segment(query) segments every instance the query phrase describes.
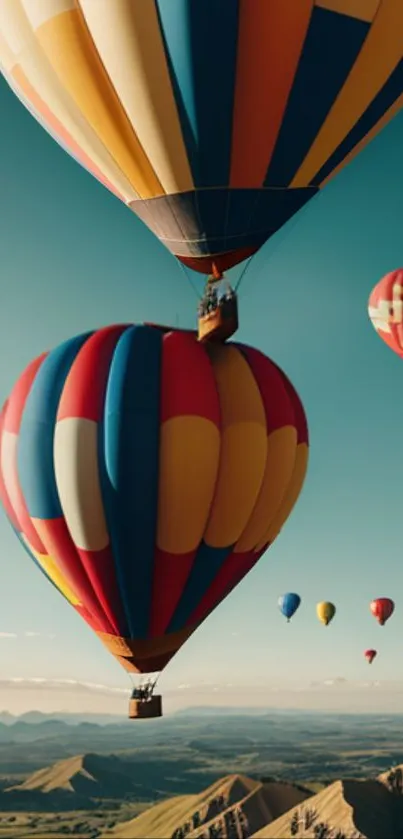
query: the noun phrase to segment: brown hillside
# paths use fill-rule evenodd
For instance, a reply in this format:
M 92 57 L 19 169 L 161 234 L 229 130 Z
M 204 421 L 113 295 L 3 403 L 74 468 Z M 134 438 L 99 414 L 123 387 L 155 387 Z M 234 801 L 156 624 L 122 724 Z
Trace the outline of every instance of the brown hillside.
M 146 836 L 150 839 L 163 839 L 174 836 L 179 838 L 182 832 L 187 839 L 200 839 L 209 832 L 209 827 L 220 826 L 223 839 L 234 834 L 235 829 L 239 836 L 251 834 L 292 807 L 308 798 L 312 794 L 291 784 L 273 783 L 264 784 L 241 775 L 233 775 L 221 779 L 198 795 L 176 797 L 163 802 L 151 808 L 126 824 L 120 823 L 118 827 L 106 834 L 121 839 L 142 839 Z
M 298 808 L 293 808 L 287 813 L 264 827 L 254 834 L 254 839 L 289 839 L 291 835 L 291 821 L 296 811 L 299 819 L 299 828 L 297 836 L 301 839 L 311 839 L 314 835 L 315 826 L 323 822 L 331 829 L 329 839 L 339 831 L 348 839 L 352 837 L 362 837 L 362 839 L 401 839 L 403 834 L 399 822 L 399 813 L 396 806 L 397 800 L 380 781 L 367 781 L 348 780 L 337 781 L 313 797 L 304 805 Z M 309 825 L 306 821 L 307 810 L 315 813 L 313 824 Z
M 76 788 L 82 786 L 82 780 L 86 787 L 91 787 L 93 792 L 97 784 L 97 780 L 93 776 L 86 767 L 86 755 L 78 755 L 71 758 L 60 761 L 53 765 L 37 771 L 28 777 L 23 783 L 9 788 L 7 791 L 24 791 L 49 793 L 58 790 L 62 790 L 70 792 L 77 792 L 82 790 Z
M 72 757 L 58 762 L 50 766 L 35 772 L 22 783 L 8 788 L 5 792 L 12 794 L 20 793 L 42 795 L 51 795 L 57 793 L 61 793 L 72 796 L 77 795 L 88 798 L 105 797 L 121 797 L 126 793 L 133 791 L 134 785 L 126 764 L 115 756 L 107 755 L 86 754 Z

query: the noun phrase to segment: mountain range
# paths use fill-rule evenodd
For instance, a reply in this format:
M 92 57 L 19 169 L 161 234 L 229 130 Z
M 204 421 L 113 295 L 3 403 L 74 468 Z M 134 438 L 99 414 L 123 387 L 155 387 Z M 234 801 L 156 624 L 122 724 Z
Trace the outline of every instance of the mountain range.
M 118 839 L 230 839 L 289 839 L 296 836 L 305 839 L 401 839 L 403 832 L 403 767 L 395 767 L 373 779 L 357 780 L 352 779 L 338 780 L 323 786 L 316 794 L 311 787 L 279 780 L 259 780 L 240 774 L 233 774 L 219 779 L 199 793 L 163 798 L 164 792 L 160 792 L 161 800 L 132 819 L 116 821 L 111 828 L 96 835 Z M 71 811 L 96 809 L 102 801 L 143 799 L 146 795 L 158 797 L 158 791 L 149 789 L 139 779 L 138 766 L 121 757 L 87 754 L 69 758 L 33 773 L 20 783 L 6 788 L 0 795 L 0 811 L 23 810 L 40 813 L 48 810 Z
M 402 789 L 403 775 L 402 766 L 396 768 L 372 780 L 337 780 L 316 794 L 306 788 L 291 784 L 274 782 L 262 783 L 240 775 L 226 776 L 197 796 L 181 796 L 158 804 L 126 823 L 122 822 L 103 835 L 120 839 L 166 839 L 250 839 L 341 839 L 400 839 L 403 835 L 403 802 Z

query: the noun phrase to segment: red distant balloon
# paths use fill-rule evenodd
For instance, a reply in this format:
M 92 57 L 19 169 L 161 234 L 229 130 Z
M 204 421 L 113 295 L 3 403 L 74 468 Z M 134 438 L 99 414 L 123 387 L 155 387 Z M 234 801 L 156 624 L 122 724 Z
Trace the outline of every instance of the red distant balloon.
M 370 665 L 374 659 L 377 655 L 377 651 L 373 649 L 369 649 L 365 651 L 364 655 L 367 660 Z
M 381 279 L 371 292 L 368 304 L 368 313 L 371 321 L 380 338 L 399 356 L 403 358 L 403 269 L 399 269 L 389 273 Z
M 370 609 L 372 613 L 377 620 L 380 625 L 383 626 L 393 613 L 395 608 L 394 603 L 391 599 L 387 598 L 377 598 L 371 602 Z

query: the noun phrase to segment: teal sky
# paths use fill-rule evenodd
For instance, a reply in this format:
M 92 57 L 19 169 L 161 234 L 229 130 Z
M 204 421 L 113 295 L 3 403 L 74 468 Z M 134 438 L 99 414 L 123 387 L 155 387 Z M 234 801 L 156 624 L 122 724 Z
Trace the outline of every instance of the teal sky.
M 403 634 L 402 465 L 403 363 L 383 345 L 367 319 L 367 298 L 377 279 L 403 263 L 403 114 L 401 114 L 335 181 L 256 256 L 241 288 L 241 340 L 254 344 L 281 365 L 297 387 L 307 410 L 311 441 L 310 467 L 301 499 L 277 542 L 257 567 L 177 655 L 160 684 L 165 687 L 198 682 L 285 684 L 290 678 L 302 683 L 340 676 L 352 681 L 369 677 L 362 650 L 373 645 L 380 654 L 370 673 L 377 680 L 403 680 L 402 638 Z M 133 214 L 65 154 L 22 107 L 4 82 L 0 82 L 0 189 L 0 397 L 3 402 L 18 375 L 33 357 L 78 332 L 115 322 L 148 320 L 187 327 L 195 325 L 196 296 L 174 259 Z M 125 687 L 128 678 L 79 618 L 30 563 L 1 512 L 0 517 L 0 678 L 74 679 Z M 369 613 L 369 601 L 376 596 L 394 597 L 397 611 L 387 626 L 381 630 Z M 289 589 L 299 592 L 304 604 L 289 627 L 276 610 L 277 597 Z M 316 622 L 315 603 L 323 598 L 335 601 L 339 612 L 328 630 Z

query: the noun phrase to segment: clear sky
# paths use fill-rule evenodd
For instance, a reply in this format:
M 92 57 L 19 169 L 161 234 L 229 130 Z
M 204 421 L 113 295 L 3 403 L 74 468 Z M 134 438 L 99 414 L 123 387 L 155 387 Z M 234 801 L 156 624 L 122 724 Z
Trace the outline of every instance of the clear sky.
M 241 288 L 241 340 L 255 344 L 283 367 L 299 391 L 307 410 L 311 439 L 310 467 L 301 499 L 274 547 L 179 653 L 160 682 L 168 690 L 185 683 L 285 685 L 290 680 L 303 685 L 339 676 L 351 681 L 369 678 L 362 651 L 372 645 L 380 651 L 370 676 L 385 682 L 403 679 L 403 636 L 402 465 L 403 363 L 378 338 L 367 318 L 367 296 L 379 277 L 403 263 L 403 113 L 336 180 L 256 256 Z M 0 86 L 0 397 L 3 402 L 17 377 L 32 357 L 79 332 L 113 322 L 150 320 L 186 327 L 194 326 L 196 296 L 173 258 L 134 216 L 63 151 L 27 113 L 1 79 Z M 32 565 L 0 512 L 0 678 L 70 679 L 125 688 L 129 679 L 86 626 Z M 393 596 L 398 608 L 387 626 L 381 629 L 369 613 L 369 601 L 375 596 Z M 277 611 L 277 597 L 288 589 L 299 592 L 304 603 L 290 626 Z M 335 601 L 339 612 L 327 630 L 316 621 L 315 603 L 323 598 Z

